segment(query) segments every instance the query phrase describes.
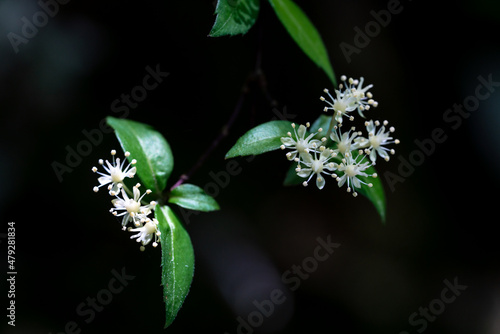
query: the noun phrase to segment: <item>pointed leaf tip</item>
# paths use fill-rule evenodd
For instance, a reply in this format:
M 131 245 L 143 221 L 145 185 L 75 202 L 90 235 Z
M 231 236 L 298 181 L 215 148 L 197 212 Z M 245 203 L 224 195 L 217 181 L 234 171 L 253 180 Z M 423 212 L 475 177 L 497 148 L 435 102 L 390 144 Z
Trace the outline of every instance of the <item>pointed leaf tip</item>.
M 155 209 L 155 217 L 159 222 L 158 226 L 161 233 L 160 237 L 162 257 L 161 261 L 162 269 L 161 281 L 163 286 L 163 297 L 166 309 L 166 317 L 165 328 L 172 324 L 184 302 L 190 289 L 194 273 L 194 252 L 190 238 L 185 228 L 170 207 L 164 205 Z

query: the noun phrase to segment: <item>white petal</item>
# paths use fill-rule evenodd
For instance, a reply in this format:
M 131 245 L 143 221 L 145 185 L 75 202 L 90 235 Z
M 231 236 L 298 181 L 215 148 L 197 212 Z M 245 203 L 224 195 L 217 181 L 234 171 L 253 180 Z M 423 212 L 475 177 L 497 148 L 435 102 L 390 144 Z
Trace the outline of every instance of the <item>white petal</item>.
M 389 155 L 388 155 L 386 150 L 384 150 L 381 146 L 377 151 L 380 157 L 384 158 L 382 159 L 390 158 Z
M 118 199 L 114 199 L 111 201 L 113 205 L 117 208 L 121 207 L 123 208 L 125 203 L 124 202 L 122 199 L 116 198 Z
M 317 187 L 321 190 L 324 187 L 326 182 L 324 177 L 320 176 L 322 175 L 317 175 L 316 182 Z
M 311 168 L 302 168 L 298 173 L 297 171 L 297 175 L 300 177 L 305 178 L 309 176 L 311 174 L 312 170 Z
M 367 131 L 369 133 L 373 133 L 374 135 L 375 128 L 376 128 L 374 124 L 373 120 L 370 120 L 368 123 L 367 127 L 366 125 Z
M 330 134 L 330 138 L 334 141 L 338 143 L 340 140 L 339 135 L 338 137 L 337 131 L 332 131 Z
M 288 160 L 292 161 L 293 160 L 294 160 L 297 154 L 297 150 L 293 151 L 289 152 L 290 153 L 286 155 Z
M 107 169 L 106 166 L 103 165 L 103 168 L 107 170 L 109 173 L 113 167 L 114 168 L 108 160 L 105 161 L 108 167 Z
M 135 202 L 136 201 L 138 201 L 140 197 L 140 189 L 139 191 L 138 187 L 133 187 L 133 193 Z
M 119 185 L 121 183 L 113 183 L 113 186 L 111 190 L 110 191 L 110 195 L 112 192 L 117 193 L 118 193 L 120 188 Z
M 305 137 L 305 142 L 309 142 L 311 139 L 311 138 L 315 136 L 315 133 L 311 133 L 306 139 Z M 319 141 L 320 142 L 319 140 L 312 140 L 310 143 Z
M 330 171 L 335 171 L 336 169 L 335 165 L 332 163 L 328 163 L 324 165 L 324 169 L 326 169 Z
M 151 241 L 153 237 L 153 234 L 147 234 L 143 237 L 143 241 L 142 244 L 145 245 L 149 244 Z
M 304 162 L 304 163 L 309 164 L 311 164 L 313 162 L 313 158 L 311 154 L 309 153 L 302 153 L 300 156 Z
M 327 148 L 328 149 L 326 149 L 322 152 L 321 152 L 320 156 L 323 161 L 327 159 L 331 154 L 332 152 L 331 150 Z
M 302 139 L 304 138 L 306 131 L 306 127 L 304 125 L 300 125 L 297 134 L 298 132 L 298 137 Z
M 129 199 L 124 189 L 122 187 L 122 191 L 121 191 L 123 199 L 126 201 L 130 200 Z
M 127 177 L 131 178 L 134 177 L 135 173 L 136 175 L 136 167 L 134 167 L 130 169 L 127 173 Z
M 104 185 L 109 183 L 112 182 L 111 177 L 109 176 L 102 176 L 98 178 L 98 183 L 99 181 L 100 185 Z
M 359 179 L 358 179 L 355 177 L 352 178 L 352 183 L 354 187 L 358 188 L 362 187 L 361 186 Z
M 130 218 L 130 215 L 125 215 L 122 220 L 122 226 L 125 226 L 128 222 Z
M 370 146 L 369 144 L 369 140 L 366 138 L 362 137 L 358 137 L 354 139 L 354 143 L 355 143 L 357 148 L 364 148 Z
M 338 186 L 341 187 L 343 186 L 346 180 L 347 176 L 345 173 L 342 177 L 341 176 L 338 182 Z
M 151 212 L 150 208 L 147 206 L 143 206 L 145 207 L 141 207 L 140 211 L 143 216 L 146 216 L 150 214 Z
M 294 139 L 290 137 L 281 137 L 281 142 L 286 146 L 294 146 L 296 143 Z

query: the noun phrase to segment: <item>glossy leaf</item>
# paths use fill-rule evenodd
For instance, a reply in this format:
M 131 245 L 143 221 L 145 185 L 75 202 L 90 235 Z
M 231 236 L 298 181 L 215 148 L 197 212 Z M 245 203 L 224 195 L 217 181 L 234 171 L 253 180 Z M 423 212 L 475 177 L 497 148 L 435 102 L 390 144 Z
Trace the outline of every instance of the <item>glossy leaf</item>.
M 257 18 L 259 12 L 260 4 L 260 0 L 218 0 L 215 12 L 217 15 L 214 25 L 211 30 L 209 36 L 213 37 L 217 37 L 225 35 L 230 35 L 245 34 L 254 24 Z
M 238 156 L 256 155 L 278 149 L 282 146 L 281 137 L 285 137 L 287 133 L 293 130 L 290 121 L 277 120 L 264 123 L 250 130 L 237 140 L 236 144 L 232 147 L 226 155 L 226 159 Z
M 176 204 L 184 208 L 194 210 L 207 212 L 212 211 L 219 210 L 219 206 L 215 199 L 207 194 L 205 192 L 202 188 L 192 184 L 181 184 L 181 185 L 172 190 L 168 202 L 171 203 Z
M 125 119 L 120 119 L 112 117 L 108 117 L 107 122 L 114 130 L 123 150 L 130 152 L 129 160 L 136 159 L 137 161 L 136 167 L 137 173 L 143 184 L 147 189 L 151 189 L 154 193 L 159 194 L 165 189 L 167 181 L 173 169 L 173 156 L 169 145 L 164 137 L 150 126 L 145 124 Z
M 165 328 L 169 326 L 174 320 L 177 314 L 188 294 L 194 274 L 194 252 L 190 238 L 186 230 L 169 206 L 162 206 L 155 209 L 155 216 L 159 223 L 162 258 L 161 260 L 162 270 L 163 299 L 166 306 L 166 317 Z
M 356 188 L 356 191 L 368 198 L 372 203 L 380 216 L 383 223 L 385 223 L 386 215 L 386 202 L 385 195 L 382 183 L 379 177 L 376 178 L 360 176 L 359 179 L 364 182 L 368 183 L 372 183 L 372 188 L 362 184 L 360 188 Z M 371 167 L 366 170 L 366 173 L 370 175 L 376 172 L 374 167 Z
M 320 132 L 313 138 L 320 139 L 323 137 L 328 135 L 328 131 L 332 126 L 332 129 L 335 122 L 332 116 L 330 115 L 322 114 L 315 120 L 309 129 L 309 133 L 317 132 L 319 128 L 322 128 L 322 132 Z M 328 137 L 329 143 L 331 142 L 329 136 Z
M 319 33 L 307 16 L 292 0 L 269 0 L 270 3 L 279 19 L 295 42 L 311 60 L 323 70 L 335 86 L 337 85 L 333 69 L 329 60 L 328 53 Z

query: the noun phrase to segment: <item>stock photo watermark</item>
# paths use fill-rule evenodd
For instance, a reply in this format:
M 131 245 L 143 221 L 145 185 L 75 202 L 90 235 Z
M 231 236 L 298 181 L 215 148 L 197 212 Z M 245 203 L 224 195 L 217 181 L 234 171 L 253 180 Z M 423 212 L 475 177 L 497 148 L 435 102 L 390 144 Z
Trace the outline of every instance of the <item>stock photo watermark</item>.
M 208 175 L 211 179 L 202 188 L 210 197 L 216 198 L 222 190 L 228 187 L 232 179 L 240 174 L 243 170 L 241 163 L 237 160 L 228 160 L 225 165 L 224 168 L 216 172 L 210 171 Z M 291 121 L 298 116 L 295 114 L 289 113 L 287 108 L 285 105 L 282 110 L 275 108 L 271 109 L 274 115 L 270 120 L 287 120 Z M 201 213 L 200 211 L 190 210 L 179 207 L 179 211 L 183 218 L 186 224 L 190 224 L 190 217 L 193 215 L 197 215 Z M 246 162 L 252 162 L 256 156 L 252 156 L 248 156 L 243 159 Z
M 382 9 L 378 11 L 372 10 L 371 9 L 370 14 L 373 19 L 368 22 L 364 25 L 364 29 L 361 29 L 358 25 L 353 28 L 355 33 L 352 44 L 345 42 L 341 42 L 339 46 L 348 64 L 352 62 L 351 56 L 355 54 L 359 55 L 363 49 L 369 45 L 373 38 L 375 38 L 381 33 L 382 29 L 387 27 L 391 23 L 393 16 L 401 13 L 404 8 L 399 0 L 389 0 L 387 3 L 387 9 Z
M 6 278 L 8 288 L 7 297 L 9 301 L 8 305 L 7 310 L 8 325 L 15 327 L 16 315 L 16 280 L 17 276 L 16 259 L 16 227 L 15 222 L 8 222 L 7 233 L 7 276 L 7 280 Z
M 105 308 L 105 306 L 109 305 L 117 294 L 121 293 L 135 277 L 126 273 L 125 267 L 123 267 L 120 272 L 114 269 L 111 270 L 112 277 L 109 281 L 106 287 L 98 291 L 95 297 L 87 297 L 86 300 L 77 305 L 75 311 L 78 316 L 80 316 L 85 324 L 90 324 L 95 318 L 97 313 L 102 312 Z M 82 326 L 77 321 L 71 320 L 64 325 L 64 331 L 55 333 L 54 334 L 78 334 L 82 332 Z M 53 334 L 52 331 L 48 334 Z
M 413 140 L 416 148 L 409 153 L 407 157 L 398 154 L 399 164 L 397 170 L 397 174 L 389 171 L 384 171 L 384 176 L 391 191 L 394 192 L 398 183 L 402 183 L 415 172 L 416 168 L 422 165 L 428 157 L 434 154 L 437 146 L 445 142 L 448 138 L 449 129 L 445 129 L 441 127 L 435 127 L 427 138 Z M 478 82 L 475 89 L 474 93 L 464 98 L 462 102 L 453 104 L 453 107 L 444 111 L 442 118 L 445 124 L 454 131 L 461 127 L 464 120 L 469 118 L 473 112 L 478 110 L 481 102 L 489 98 L 496 90 L 500 85 L 500 81 L 494 81 L 491 73 L 486 78 L 480 74 L 477 78 Z
M 106 118 L 100 120 L 98 127 L 90 130 L 84 129 L 81 132 L 85 139 L 83 139 L 73 146 L 65 145 L 66 156 L 64 162 L 54 161 L 50 164 L 59 182 L 63 182 L 63 177 L 65 173 L 70 173 L 82 163 L 84 157 L 88 156 L 92 153 L 93 149 L 101 144 L 105 134 L 113 133 L 113 129 L 107 125 Z M 140 102 L 144 101 L 147 97 L 149 92 L 157 88 L 170 73 L 161 71 L 159 63 L 154 68 L 150 66 L 145 67 L 146 72 L 140 84 L 133 87 L 129 93 L 123 93 L 117 98 L 111 102 L 110 108 L 113 113 L 118 115 L 119 118 L 126 118 L 130 114 L 130 110 L 138 107 Z
M 456 276 L 451 283 L 447 278 L 443 282 L 445 286 L 441 291 L 439 298 L 434 299 L 430 301 L 427 307 L 419 307 L 418 312 L 413 312 L 408 319 L 409 325 L 419 328 L 415 329 L 417 333 L 422 333 L 427 329 L 429 321 L 431 323 L 435 321 L 439 315 L 443 313 L 448 305 L 454 302 L 468 287 L 458 283 L 458 279 Z M 407 331 L 402 331 L 398 334 L 411 334 Z
M 281 276 L 282 283 L 288 287 L 292 292 L 297 290 L 303 281 L 308 279 L 318 268 L 320 263 L 328 260 L 331 256 L 342 244 L 332 242 L 331 234 L 325 238 L 319 237 L 316 240 L 317 244 L 313 251 L 311 256 L 304 258 L 299 265 L 293 264 L 290 269 L 286 270 Z M 237 319 L 238 325 L 236 331 L 237 334 L 252 334 L 255 328 L 261 327 L 265 320 L 273 315 L 277 306 L 286 302 L 286 295 L 280 288 L 275 288 L 269 294 L 269 298 L 260 301 L 255 300 L 251 303 L 255 306 L 255 310 L 249 313 L 245 318 L 238 316 Z
M 37 4 L 40 9 L 33 14 L 30 19 L 26 16 L 21 17 L 20 20 L 22 23 L 19 33 L 11 32 L 7 33 L 7 38 L 16 54 L 20 51 L 19 47 L 22 45 L 26 45 L 29 41 L 36 37 L 40 29 L 46 26 L 51 18 L 53 18 L 59 13 L 60 5 L 67 5 L 71 0 L 40 0 Z

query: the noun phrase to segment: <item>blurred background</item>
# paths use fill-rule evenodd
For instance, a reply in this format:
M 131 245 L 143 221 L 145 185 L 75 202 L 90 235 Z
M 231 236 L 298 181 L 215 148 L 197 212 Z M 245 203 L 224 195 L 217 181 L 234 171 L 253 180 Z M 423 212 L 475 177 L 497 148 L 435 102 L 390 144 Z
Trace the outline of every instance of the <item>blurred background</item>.
M 188 214 L 186 222 L 195 249 L 196 271 L 190 292 L 169 332 L 250 333 L 500 333 L 500 275 L 496 204 L 500 159 L 497 130 L 500 125 L 500 87 L 492 85 L 490 93 L 459 126 L 442 118 L 451 107 L 472 101 L 481 78 L 500 83 L 500 4 L 487 1 L 458 1 L 438 4 L 419 1 L 400 1 L 401 11 L 348 60 L 340 47 L 342 42 L 355 46 L 356 27 L 364 31 L 366 24 L 375 20 L 371 11 L 385 10 L 393 1 L 296 1 L 321 33 L 337 76 L 364 77 L 380 106 L 365 115 L 390 122 L 401 142 L 392 161 L 376 165 L 386 190 L 387 218 L 384 225 L 370 202 L 362 197 L 354 198 L 329 181 L 324 189 L 281 186 L 289 164 L 281 151 L 247 159 L 237 159 L 240 169 L 225 185 L 221 180 L 215 197 L 222 209 L 218 213 Z M 1 0 L 0 5 L 0 146 L 2 182 L 0 188 L 0 249 L 6 254 L 7 221 L 16 222 L 16 327 L 10 327 L 4 314 L 1 333 L 162 333 L 165 313 L 160 282 L 160 249 L 147 248 L 143 253 L 121 228 L 118 220 L 109 214 L 109 195 L 91 191 L 98 181 L 90 169 L 101 159 L 110 159 L 109 151 L 120 147 L 113 134 L 104 133 L 101 141 L 59 177 L 54 170 L 54 161 L 66 165 L 68 150 L 76 149 L 108 114 L 119 118 L 124 112 L 112 107 L 113 102 L 142 85 L 148 66 L 170 74 L 127 112 L 127 118 L 151 124 L 166 136 L 174 152 L 175 166 L 169 185 L 190 169 L 218 134 L 232 113 L 246 78 L 254 70 L 258 51 L 269 94 L 277 102 L 273 105 L 254 84 L 230 133 L 189 181 L 203 187 L 221 177 L 228 165 L 223 156 L 243 132 L 285 111 L 297 123 L 311 122 L 321 114 L 324 105 L 319 99 L 324 87 L 333 88 L 327 78 L 295 45 L 266 1 L 262 1 L 257 24 L 244 36 L 207 38 L 214 21 L 215 1 L 151 1 L 131 3 L 110 0 L 100 4 L 72 1 L 60 6 L 41 28 L 29 38 L 12 41 L 12 32 L 22 37 L 23 17 L 31 19 L 42 9 L 36 1 Z M 384 176 L 387 171 L 395 174 L 418 148 L 415 142 L 429 139 L 434 129 L 441 128 L 447 138 L 392 190 Z M 105 295 L 114 272 L 124 272 L 133 278 L 92 316 L 80 314 L 90 299 Z M 313 261 L 318 239 L 340 244 L 324 261 Z M 441 303 L 445 282 L 466 287 L 451 303 Z M 6 255 L 2 255 L 3 311 L 7 308 Z M 280 293 L 280 304 L 273 304 L 273 312 L 265 301 Z M 309 272 L 292 272 L 298 266 L 309 268 Z M 430 307 L 430 315 L 417 314 Z

